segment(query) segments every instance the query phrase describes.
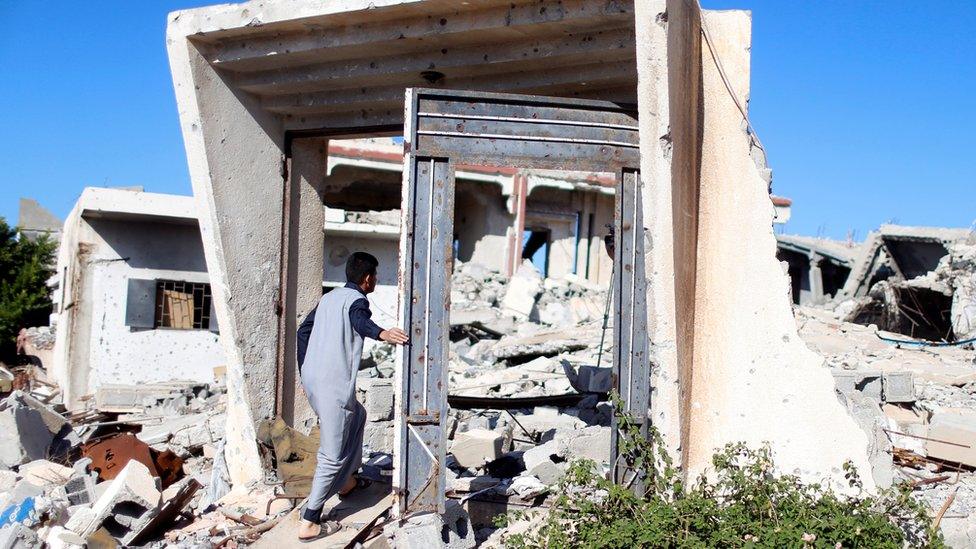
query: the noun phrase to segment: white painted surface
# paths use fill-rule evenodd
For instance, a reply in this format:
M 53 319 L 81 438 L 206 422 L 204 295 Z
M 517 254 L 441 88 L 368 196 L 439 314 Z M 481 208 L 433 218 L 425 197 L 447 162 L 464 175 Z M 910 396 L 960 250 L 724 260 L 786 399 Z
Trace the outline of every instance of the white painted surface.
M 834 381 L 822 358 L 799 339 L 788 293 L 788 280 L 775 256 L 776 242 L 772 228 L 773 209 L 764 180 L 750 155 L 750 144 L 739 113 L 706 50 L 703 54 L 704 131 L 701 173 L 695 347 L 687 471 L 693 477 L 711 467 L 712 452 L 730 442 L 743 441 L 753 448 L 769 442 L 778 468 L 814 482 L 828 481 L 839 489 L 847 489 L 842 464 L 851 459 L 869 491 L 875 487 L 867 454 L 867 438 L 836 397 Z M 749 93 L 751 17 L 747 11 L 705 12 L 705 17 L 719 57 L 742 104 L 747 104 Z
M 66 390 L 65 403 L 69 408 L 79 407 L 81 398 L 106 383 L 135 384 L 179 380 L 205 383 L 213 381 L 213 367 L 226 363 L 216 334 L 207 330 L 136 329 L 124 325 L 129 278 L 202 282 L 208 281 L 199 229 L 195 223 L 192 197 L 91 188 L 85 190 L 67 219 L 58 264 L 58 272 L 62 275 L 55 316 L 58 325 L 55 358 L 50 370 L 56 381 Z

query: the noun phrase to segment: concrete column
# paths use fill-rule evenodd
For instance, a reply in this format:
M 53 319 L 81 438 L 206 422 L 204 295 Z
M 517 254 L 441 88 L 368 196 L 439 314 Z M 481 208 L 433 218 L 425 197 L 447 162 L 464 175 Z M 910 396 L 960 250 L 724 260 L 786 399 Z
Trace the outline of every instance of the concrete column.
M 643 195 L 649 350 L 652 371 L 650 413 L 652 424 L 658 429 L 676 462 L 680 462 L 687 414 L 687 397 L 692 359 L 691 332 L 694 327 L 694 295 L 697 212 L 698 80 L 698 7 L 693 0 L 655 0 L 635 3 L 638 76 L 638 101 Z
M 291 146 L 289 197 L 289 227 L 287 235 L 284 294 L 283 335 L 279 383 L 280 389 L 279 411 L 286 422 L 307 433 L 314 426 L 315 416 L 301 386 L 297 373 L 296 346 L 296 329 L 309 312 L 316 307 L 322 295 L 322 284 L 324 273 L 324 206 L 321 194 L 327 174 L 328 140 L 319 138 L 294 139 Z
M 178 16 L 169 23 L 167 43 L 192 186 L 197 203 L 200 228 L 227 367 L 228 407 L 225 453 L 233 486 L 243 489 L 248 482 L 261 479 L 264 473 L 255 441 L 254 421 L 274 415 L 278 324 L 283 185 L 283 155 L 284 133 L 279 120 L 263 111 L 253 97 L 232 90 L 186 37 L 191 31 Z
M 824 302 L 825 297 L 824 293 L 823 276 L 820 265 L 824 257 L 812 253 L 809 258 L 809 280 L 812 304 L 820 304 Z

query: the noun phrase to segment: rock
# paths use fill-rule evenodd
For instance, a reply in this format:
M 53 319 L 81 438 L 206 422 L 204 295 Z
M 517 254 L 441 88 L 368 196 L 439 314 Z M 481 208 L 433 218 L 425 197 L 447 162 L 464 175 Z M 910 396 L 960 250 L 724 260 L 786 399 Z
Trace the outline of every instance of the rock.
M 459 433 L 451 444 L 450 451 L 460 466 L 469 469 L 474 469 L 482 466 L 501 457 L 506 439 L 503 433 L 480 429 Z
M 447 500 L 444 516 L 434 513 L 427 513 L 410 516 L 405 520 L 388 524 L 383 530 L 390 547 L 401 549 L 428 549 L 436 547 L 448 549 L 468 549 L 476 546 L 473 528 L 467 513 L 457 501 Z
M 86 539 L 61 526 L 53 526 L 49 531 L 47 535 L 46 542 L 49 549 L 82 549 L 86 547 Z
M 525 260 L 509 280 L 501 306 L 504 313 L 513 315 L 526 320 L 530 318 L 535 308 L 536 299 L 543 289 L 543 277 L 529 260 Z
M 367 422 L 364 430 L 363 445 L 365 454 L 367 455 L 372 452 L 378 452 L 391 453 L 393 449 L 394 430 L 392 421 L 387 421 L 383 422 Z
M 158 445 L 164 443 L 186 450 L 197 450 L 208 444 L 213 444 L 224 437 L 224 426 L 226 419 L 223 414 L 198 413 L 172 417 L 157 425 L 144 425 L 137 438 L 150 445 Z
M 557 454 L 569 461 L 577 459 L 588 459 L 600 464 L 609 462 L 610 454 L 610 428 L 601 426 L 588 426 L 582 429 L 571 431 L 557 431 L 554 441 L 559 445 Z
M 20 477 L 16 472 L 8 470 L 0 470 L 0 493 L 10 492 L 16 485 Z
M 926 447 L 927 456 L 976 468 L 976 413 L 968 410 L 950 410 L 933 413 L 928 431 L 928 438 L 946 442 L 926 441 Z
M 554 440 L 538 445 L 530 449 L 525 451 L 522 455 L 523 462 L 525 466 L 525 470 L 532 475 L 532 470 L 539 465 L 547 461 L 552 461 L 553 457 L 561 457 L 559 454 L 559 444 Z
M 0 466 L 9 469 L 33 460 L 62 455 L 79 441 L 72 428 L 64 418 L 36 399 L 20 391 L 15 391 L 0 404 Z
M 540 435 L 545 439 L 551 439 L 553 436 L 546 436 L 547 434 L 551 435 L 560 430 L 565 430 L 569 431 L 581 429 L 587 425 L 577 417 L 564 413 L 560 413 L 558 408 L 546 406 L 539 406 L 534 409 L 532 414 L 528 415 L 518 416 L 518 421 L 524 428 L 533 433 Z
M 79 536 L 87 538 L 103 525 L 110 534 L 124 544 L 129 543 L 158 511 L 161 500 L 161 494 L 156 480 L 145 465 L 135 460 L 130 460 L 87 512 L 80 510 L 68 521 L 66 527 Z

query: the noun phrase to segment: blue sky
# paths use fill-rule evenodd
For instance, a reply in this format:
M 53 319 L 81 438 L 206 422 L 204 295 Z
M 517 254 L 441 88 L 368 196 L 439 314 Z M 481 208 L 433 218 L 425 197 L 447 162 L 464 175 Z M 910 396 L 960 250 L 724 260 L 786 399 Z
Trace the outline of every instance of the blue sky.
M 851 231 L 859 238 L 882 222 L 969 227 L 976 219 L 976 182 L 972 171 L 976 125 L 976 2 L 947 0 L 925 4 L 903 1 L 703 0 L 705 8 L 746 8 L 754 10 L 752 120 L 769 153 L 776 193 L 794 199 L 793 218 L 786 231 L 843 238 Z M 15 223 L 18 196 L 32 196 L 63 218 L 85 186 L 143 185 L 152 192 L 191 193 L 164 43 L 165 15 L 171 10 L 211 3 L 189 1 L 102 1 L 85 9 L 49 2 L 0 0 L 0 104 L 3 110 L 0 147 L 0 215 Z

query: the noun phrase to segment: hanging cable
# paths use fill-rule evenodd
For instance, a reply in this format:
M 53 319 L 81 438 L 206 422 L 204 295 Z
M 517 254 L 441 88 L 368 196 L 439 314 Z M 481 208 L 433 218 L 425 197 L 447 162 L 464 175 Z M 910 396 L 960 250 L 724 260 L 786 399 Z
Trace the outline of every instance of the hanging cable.
M 704 10 L 701 6 L 700 2 L 696 1 L 700 16 L 701 32 L 712 59 L 727 90 L 746 123 L 748 129 L 751 137 L 757 147 L 765 153 L 766 151 L 759 138 L 758 134 L 752 124 L 745 106 L 741 103 L 739 97 L 726 73 L 719 57 L 715 49 L 705 18 Z

